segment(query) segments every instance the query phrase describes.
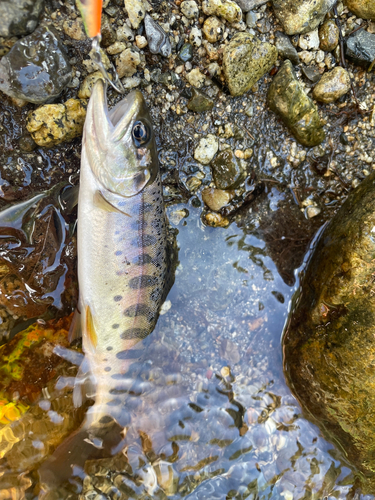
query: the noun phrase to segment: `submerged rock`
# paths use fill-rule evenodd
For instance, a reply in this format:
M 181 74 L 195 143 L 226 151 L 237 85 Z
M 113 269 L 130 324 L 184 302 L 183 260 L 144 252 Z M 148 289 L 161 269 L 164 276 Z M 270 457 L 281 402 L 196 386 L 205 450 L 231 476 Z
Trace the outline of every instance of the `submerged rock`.
M 372 482 L 372 493 L 375 479 L 375 461 L 373 451 L 373 444 L 375 437 L 375 374 L 374 370 L 375 356 L 374 331 L 375 319 L 375 288 L 374 284 L 375 266 L 374 262 L 375 246 L 374 230 L 375 224 L 375 173 L 372 173 L 349 197 L 321 235 L 302 278 L 302 285 L 284 336 L 285 372 L 290 386 L 302 405 L 335 443 L 339 443 L 345 454 Z
M 149 47 L 151 53 L 156 54 L 160 53 L 163 56 L 168 58 L 171 53 L 171 44 L 169 38 L 159 24 L 154 21 L 150 15 L 146 14 L 144 21 L 145 26 L 146 36 Z
M 55 104 L 45 105 L 29 113 L 27 120 L 27 129 L 38 146 L 50 147 L 65 142 L 69 141 L 82 134 L 86 113 L 86 109 L 87 105 L 86 101 L 74 99 L 70 99 L 64 104 Z
M 360 29 L 351 35 L 346 41 L 346 56 L 353 62 L 358 65 L 368 68 L 372 63 L 375 59 L 375 34 L 370 33 L 363 29 Z
M 216 211 L 220 210 L 221 208 L 225 206 L 233 199 L 234 195 L 234 191 L 211 188 L 205 188 L 202 192 L 202 198 L 204 202 L 211 210 Z
M 317 85 L 314 87 L 313 94 L 314 99 L 321 102 L 326 103 L 330 103 L 335 101 L 342 96 L 347 93 L 350 89 L 350 78 L 347 70 L 341 67 L 336 67 L 331 71 L 324 74 Z
M 276 61 L 277 57 L 277 49 L 272 45 L 268 43 L 263 43 L 258 39 L 250 34 L 246 33 L 237 33 L 225 47 L 223 57 L 223 67 L 224 73 L 229 90 L 232 96 L 239 96 L 250 90 L 253 85 L 272 68 Z
M 44 6 L 44 0 L 4 0 L 0 2 L 0 35 L 5 37 L 26 35 L 34 31 L 37 26 L 40 15 Z
M 324 18 L 327 13 L 333 6 L 336 2 L 336 0 L 274 0 L 273 4 L 275 15 L 283 26 L 286 34 L 290 35 L 309 32 L 317 28 Z
M 306 146 L 311 147 L 318 145 L 325 139 L 325 135 L 321 121 L 316 107 L 313 102 L 305 93 L 295 74 L 291 62 L 287 60 L 284 63 L 270 85 L 267 98 L 269 106 L 272 110 L 280 116 L 285 124 L 300 143 Z
M 55 98 L 59 95 L 69 82 L 71 78 L 71 67 L 65 50 L 56 31 L 52 27 L 41 26 L 30 35 L 23 38 L 14 44 L 11 50 L 0 60 L 0 90 L 12 97 L 34 103 L 42 103 Z
M 246 173 L 240 161 L 231 150 L 225 150 L 218 154 L 211 164 L 213 178 L 217 188 L 224 190 L 229 189 L 229 190 L 237 188 L 245 179 Z
M 375 20 L 375 2 L 371 0 L 344 0 L 344 4 L 348 7 L 348 9 L 352 12 L 358 17 L 364 19 L 370 19 Z

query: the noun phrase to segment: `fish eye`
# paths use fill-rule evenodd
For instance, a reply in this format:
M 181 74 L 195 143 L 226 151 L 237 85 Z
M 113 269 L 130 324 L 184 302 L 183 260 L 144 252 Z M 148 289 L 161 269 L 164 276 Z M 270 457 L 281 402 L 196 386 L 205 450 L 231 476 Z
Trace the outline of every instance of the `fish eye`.
M 133 142 L 137 148 L 145 144 L 150 140 L 151 134 L 149 126 L 145 123 L 141 121 L 136 121 L 133 126 L 132 133 Z

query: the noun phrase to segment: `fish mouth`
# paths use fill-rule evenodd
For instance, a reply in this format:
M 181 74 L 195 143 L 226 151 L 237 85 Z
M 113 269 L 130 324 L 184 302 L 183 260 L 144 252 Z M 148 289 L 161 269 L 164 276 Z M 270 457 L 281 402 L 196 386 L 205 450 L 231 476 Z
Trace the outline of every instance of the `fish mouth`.
M 92 93 L 91 100 L 93 103 L 93 108 L 92 112 L 94 116 L 97 116 L 102 118 L 106 117 L 107 124 L 113 129 L 112 135 L 115 140 L 119 135 L 123 136 L 130 124 L 134 121 L 137 116 L 145 114 L 142 112 L 145 106 L 145 102 L 142 93 L 138 90 L 132 91 L 119 102 L 110 110 L 108 109 L 107 94 L 107 84 L 104 80 L 100 79 L 95 83 Z

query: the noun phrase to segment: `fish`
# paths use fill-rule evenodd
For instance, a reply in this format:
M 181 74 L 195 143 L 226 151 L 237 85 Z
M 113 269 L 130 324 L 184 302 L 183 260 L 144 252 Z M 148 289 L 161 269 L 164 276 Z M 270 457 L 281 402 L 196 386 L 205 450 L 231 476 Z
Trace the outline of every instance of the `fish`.
M 88 107 L 83 135 L 78 206 L 78 261 L 79 307 L 84 359 L 79 371 L 74 392 L 75 405 L 80 405 L 85 395 L 94 396 L 95 404 L 88 409 L 82 426 L 57 448 L 50 458 L 38 469 L 42 492 L 70 478 L 73 466 L 83 467 L 85 460 L 112 454 L 113 448 L 121 444 L 122 434 L 128 418 L 124 400 L 126 377 L 136 346 L 154 330 L 162 304 L 170 288 L 167 228 L 156 144 L 150 114 L 140 90 L 132 91 L 108 113 L 106 98 L 106 83 L 99 78 L 94 87 Z

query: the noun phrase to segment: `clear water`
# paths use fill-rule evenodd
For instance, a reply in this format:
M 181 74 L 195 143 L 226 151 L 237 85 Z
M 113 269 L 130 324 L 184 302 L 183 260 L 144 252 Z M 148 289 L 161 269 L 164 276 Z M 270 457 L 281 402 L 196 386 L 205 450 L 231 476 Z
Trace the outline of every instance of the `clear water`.
M 56 498 L 105 499 L 229 499 L 347 499 L 354 480 L 353 473 L 333 446 L 322 437 L 318 428 L 307 420 L 285 382 L 283 372 L 281 338 L 294 288 L 285 284 L 266 250 L 265 243 L 255 236 L 256 224 L 253 229 L 240 230 L 234 223 L 227 229 L 211 228 L 203 225 L 200 217 L 202 209 L 187 205 L 171 206 L 167 211 L 171 221 L 176 221 L 180 208 L 188 208 L 189 216 L 173 224 L 178 230 L 179 263 L 174 284 L 154 332 L 147 339 L 140 359 L 134 363 L 130 374 L 132 386 L 125 403 L 129 419 L 122 447 L 115 457 L 86 463 L 87 477 L 69 490 L 77 493 L 58 493 Z M 10 467 L 6 454 L 2 461 L 3 476 L 0 480 L 0 498 L 36 498 L 36 476 L 34 472 Z M 24 429 L 34 434 L 28 447 L 40 446 L 39 433 L 43 423 L 53 419 L 59 426 L 59 405 L 52 417 L 48 407 L 39 406 L 38 412 Z M 71 390 L 60 383 L 57 399 L 71 398 Z M 22 447 L 16 442 L 12 450 L 13 456 Z M 373 496 L 360 496 L 364 500 Z

